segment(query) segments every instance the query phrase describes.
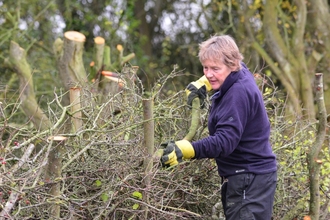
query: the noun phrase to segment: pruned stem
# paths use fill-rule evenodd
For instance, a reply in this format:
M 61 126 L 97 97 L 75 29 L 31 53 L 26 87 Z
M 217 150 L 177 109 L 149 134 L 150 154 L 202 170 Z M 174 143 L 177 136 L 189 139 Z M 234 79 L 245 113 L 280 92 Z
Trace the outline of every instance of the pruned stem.
M 197 132 L 200 122 L 200 100 L 197 98 L 195 98 L 192 102 L 191 122 L 187 135 L 182 139 L 190 141 L 193 139 Z

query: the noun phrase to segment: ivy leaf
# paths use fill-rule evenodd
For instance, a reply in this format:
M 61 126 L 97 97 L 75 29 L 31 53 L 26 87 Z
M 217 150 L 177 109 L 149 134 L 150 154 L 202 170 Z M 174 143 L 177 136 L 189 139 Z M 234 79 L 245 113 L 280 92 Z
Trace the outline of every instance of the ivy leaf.
M 139 208 L 139 204 L 136 203 L 132 206 L 133 210 L 137 210 Z
M 142 197 L 142 193 L 138 192 L 139 191 L 134 191 L 132 194 L 134 198 L 140 199 L 141 201 Z
M 104 202 L 107 202 L 109 198 L 110 197 L 106 194 L 104 192 L 101 196 L 101 200 Z
M 96 186 L 99 187 L 103 184 L 102 183 L 100 180 L 96 180 L 95 183 Z

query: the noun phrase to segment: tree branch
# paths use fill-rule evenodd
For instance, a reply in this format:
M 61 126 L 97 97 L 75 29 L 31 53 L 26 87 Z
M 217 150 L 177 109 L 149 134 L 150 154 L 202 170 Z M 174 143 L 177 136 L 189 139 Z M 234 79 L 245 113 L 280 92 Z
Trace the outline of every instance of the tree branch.
M 316 95 L 315 93 L 318 109 L 318 114 L 319 124 L 315 141 L 307 153 L 307 159 L 309 172 L 310 188 L 310 201 L 309 205 L 310 207 L 309 214 L 313 220 L 318 220 L 320 215 L 320 197 L 319 182 L 320 168 L 323 160 L 319 159 L 319 154 L 322 148 L 325 139 L 326 131 L 327 119 L 327 115 L 325 106 L 324 102 L 323 85 L 323 78 L 322 73 L 315 74 Z

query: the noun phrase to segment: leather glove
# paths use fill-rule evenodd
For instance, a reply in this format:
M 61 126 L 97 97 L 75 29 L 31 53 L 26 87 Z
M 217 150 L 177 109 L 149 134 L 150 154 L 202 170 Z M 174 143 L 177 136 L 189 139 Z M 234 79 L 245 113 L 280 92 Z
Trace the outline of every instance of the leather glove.
M 200 100 L 201 108 L 205 107 L 204 106 L 204 102 L 207 94 L 212 88 L 209 82 L 205 76 L 202 77 L 196 81 L 190 83 L 185 89 L 187 97 L 187 104 L 191 109 L 192 105 L 192 102 L 197 96 Z
M 194 157 L 195 157 L 195 152 L 193 147 L 189 141 L 185 140 L 175 141 L 177 142 L 171 141 L 167 143 L 161 145 L 165 147 L 164 152 L 162 158 L 161 156 L 161 161 L 163 166 L 173 166 L 183 161 L 183 159 L 190 159 Z

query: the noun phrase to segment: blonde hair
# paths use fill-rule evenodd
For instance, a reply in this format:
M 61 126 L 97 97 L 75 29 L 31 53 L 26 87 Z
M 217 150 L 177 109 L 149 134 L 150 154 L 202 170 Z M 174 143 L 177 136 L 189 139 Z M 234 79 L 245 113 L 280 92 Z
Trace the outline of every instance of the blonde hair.
M 237 70 L 241 69 L 241 62 L 243 59 L 243 55 L 241 54 L 237 45 L 232 37 L 228 35 L 216 36 L 216 35 L 203 42 L 199 45 L 199 52 L 198 56 L 201 63 L 202 63 L 207 60 L 211 60 L 217 62 L 221 61 L 223 64 L 229 67 L 232 67 Z

